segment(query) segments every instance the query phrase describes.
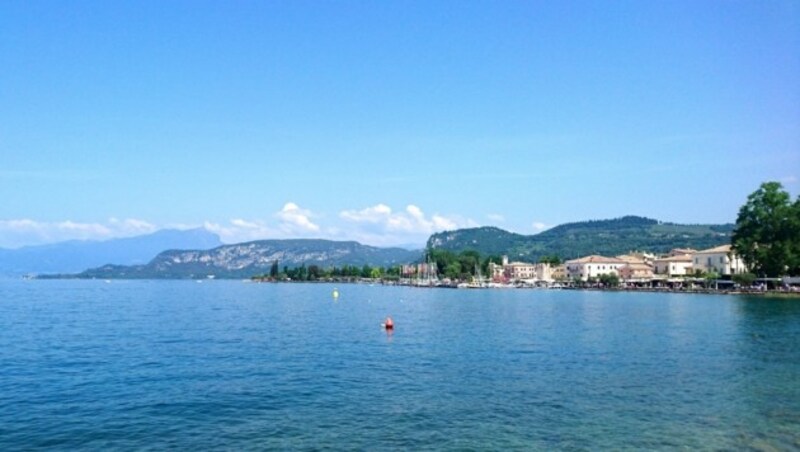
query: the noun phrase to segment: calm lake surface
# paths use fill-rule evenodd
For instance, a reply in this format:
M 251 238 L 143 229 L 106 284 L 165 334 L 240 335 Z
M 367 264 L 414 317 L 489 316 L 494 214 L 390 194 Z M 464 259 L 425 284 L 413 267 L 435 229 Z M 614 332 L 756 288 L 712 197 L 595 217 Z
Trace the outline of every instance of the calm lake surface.
M 332 300 L 333 284 L 258 284 L 229 281 L 0 281 L 0 450 L 59 449 L 432 449 L 619 450 L 624 449 L 734 449 L 783 450 L 800 448 L 800 302 L 732 296 L 530 290 L 454 290 L 340 284 L 338 301 Z M 389 335 L 379 325 L 390 314 L 397 328 Z

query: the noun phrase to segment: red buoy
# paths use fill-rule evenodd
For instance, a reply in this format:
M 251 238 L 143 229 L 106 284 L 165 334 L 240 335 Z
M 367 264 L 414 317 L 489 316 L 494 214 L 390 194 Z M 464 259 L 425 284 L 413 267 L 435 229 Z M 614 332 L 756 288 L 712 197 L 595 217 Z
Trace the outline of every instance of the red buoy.
M 391 317 L 387 317 L 384 324 L 384 328 L 389 329 L 393 329 L 394 326 L 393 321 Z

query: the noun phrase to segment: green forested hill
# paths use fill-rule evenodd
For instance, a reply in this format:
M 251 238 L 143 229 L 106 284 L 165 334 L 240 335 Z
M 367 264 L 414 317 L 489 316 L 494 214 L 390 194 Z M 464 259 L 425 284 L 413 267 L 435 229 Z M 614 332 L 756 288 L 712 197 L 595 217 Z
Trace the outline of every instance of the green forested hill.
M 715 225 L 684 225 L 660 222 L 656 220 L 633 216 L 627 216 L 617 219 L 589 221 L 564 224 L 535 235 L 528 236 L 509 232 L 495 227 L 484 227 L 449 231 L 435 234 L 429 238 L 427 247 L 457 252 L 474 249 L 483 255 L 507 255 L 513 259 L 533 261 L 544 255 L 556 255 L 563 259 L 569 259 L 594 254 L 613 256 L 634 250 L 658 253 L 664 253 L 673 248 L 686 248 L 703 249 L 730 243 L 733 224 Z

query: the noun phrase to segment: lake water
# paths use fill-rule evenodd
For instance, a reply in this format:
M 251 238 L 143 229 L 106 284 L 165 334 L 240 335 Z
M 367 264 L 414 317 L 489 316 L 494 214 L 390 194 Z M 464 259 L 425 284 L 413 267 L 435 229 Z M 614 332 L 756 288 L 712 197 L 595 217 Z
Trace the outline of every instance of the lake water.
M 713 449 L 787 450 L 800 448 L 800 302 L 730 296 L 530 290 L 459 290 L 353 285 L 341 285 L 338 302 L 331 297 L 334 286 L 325 284 L 257 284 L 234 281 L 5 281 L 0 281 L 0 450 L 39 449 L 406 449 L 513 449 L 536 450 Z M 388 314 L 395 320 L 395 331 L 388 335 L 379 325 Z

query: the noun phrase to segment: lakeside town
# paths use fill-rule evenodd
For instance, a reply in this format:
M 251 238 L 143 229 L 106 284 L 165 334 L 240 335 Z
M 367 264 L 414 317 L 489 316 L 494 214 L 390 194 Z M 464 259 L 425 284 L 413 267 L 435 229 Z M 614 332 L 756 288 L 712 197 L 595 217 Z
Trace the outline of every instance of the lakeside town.
M 423 263 L 402 266 L 400 280 L 385 279 L 384 283 L 405 285 L 466 288 L 591 288 L 646 289 L 701 291 L 739 291 L 758 292 L 771 290 L 799 292 L 800 278 L 759 278 L 749 272 L 747 266 L 729 244 L 702 250 L 675 248 L 665 255 L 643 252 L 632 252 L 612 257 L 597 255 L 590 255 L 556 264 L 548 262 L 533 263 L 510 260 L 504 255 L 500 263 L 488 262 L 488 274 L 485 278 L 479 272 L 468 281 L 440 278 L 435 264 Z
M 423 287 L 482 288 L 590 288 L 605 289 L 764 293 L 769 292 L 800 294 L 800 198 L 793 202 L 779 182 L 766 182 L 750 195 L 739 211 L 731 242 L 704 249 L 674 248 L 663 254 L 635 250 L 614 257 L 592 254 L 562 262 L 558 256 L 542 256 L 537 263 L 510 260 L 508 255 L 481 258 L 478 252 L 466 249 L 458 255 L 446 250 L 426 249 L 425 262 L 390 268 L 350 267 L 322 270 L 315 266 L 278 272 L 278 263 L 274 262 L 270 273 L 252 278 L 257 281 L 287 281 L 296 280 L 349 281 L 357 280 Z
M 612 257 L 593 254 L 561 263 L 510 261 L 508 256 L 502 256 L 499 263 L 488 260 L 483 266 L 476 265 L 473 273 L 454 278 L 445 276 L 434 261 L 403 265 L 387 269 L 366 266 L 334 268 L 323 271 L 315 266 L 303 267 L 287 274 L 277 273 L 273 278 L 267 275 L 252 277 L 255 282 L 319 282 L 360 283 L 438 288 L 477 289 L 509 289 L 513 288 L 564 289 L 643 290 L 712 293 L 780 293 L 800 296 L 800 277 L 760 278 L 751 273 L 741 257 L 728 244 L 702 250 L 676 248 L 663 255 L 635 251 Z M 485 275 L 480 271 L 481 266 L 487 271 Z

